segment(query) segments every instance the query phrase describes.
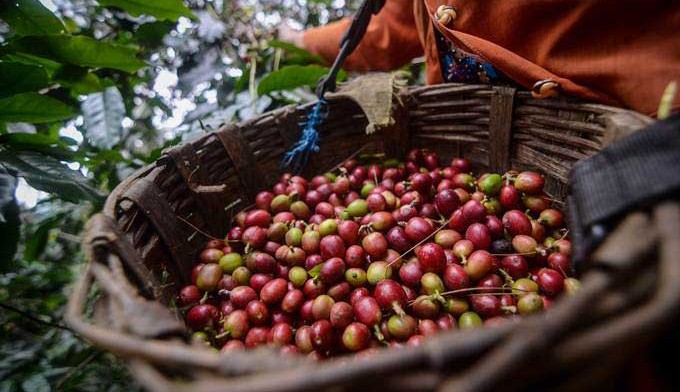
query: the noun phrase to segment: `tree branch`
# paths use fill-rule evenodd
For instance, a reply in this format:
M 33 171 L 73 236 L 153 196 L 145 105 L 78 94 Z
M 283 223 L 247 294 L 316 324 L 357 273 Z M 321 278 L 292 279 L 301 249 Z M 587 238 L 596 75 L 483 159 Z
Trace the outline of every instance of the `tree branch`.
M 61 329 L 73 332 L 70 328 L 62 324 L 42 320 L 34 316 L 11 305 L 4 303 L 0 302 L 0 307 L 16 313 L 32 321 L 43 325 Z

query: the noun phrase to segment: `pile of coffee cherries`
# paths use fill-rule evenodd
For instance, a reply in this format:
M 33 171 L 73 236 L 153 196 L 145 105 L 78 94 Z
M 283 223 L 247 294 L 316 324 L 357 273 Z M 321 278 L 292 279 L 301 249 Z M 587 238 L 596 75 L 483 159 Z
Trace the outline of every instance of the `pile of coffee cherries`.
M 209 240 L 192 272 L 192 284 L 182 288 L 177 299 L 195 341 L 227 351 L 271 345 L 285 354 L 299 354 L 321 359 L 340 354 L 362 351 L 366 353 L 383 346 L 401 347 L 419 345 L 426 336 L 442 330 L 467 329 L 496 325 L 548 309 L 556 297 L 577 291 L 580 282 L 574 278 L 570 258 L 571 243 L 566 237 L 563 215 L 544 191 L 544 178 L 536 172 L 485 173 L 475 179 L 468 159 L 454 159 L 442 169 L 437 153 L 413 149 L 403 163 L 393 160 L 364 165 L 351 158 L 340 167 L 340 174 L 329 173 L 308 179 L 284 173 L 272 190 L 258 193 L 254 208 L 238 213 L 225 239 Z

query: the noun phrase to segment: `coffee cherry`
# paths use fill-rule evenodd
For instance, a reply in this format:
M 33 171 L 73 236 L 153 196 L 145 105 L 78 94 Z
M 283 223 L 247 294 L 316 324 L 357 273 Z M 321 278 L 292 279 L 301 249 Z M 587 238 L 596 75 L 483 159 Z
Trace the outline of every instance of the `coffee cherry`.
M 219 316 L 219 312 L 217 308 L 208 304 L 200 304 L 191 308 L 187 314 L 186 320 L 189 327 L 195 331 L 200 331 L 206 328 L 216 326 Z
M 513 185 L 518 190 L 525 193 L 529 194 L 533 194 L 541 192 L 545 183 L 544 178 L 538 173 L 529 171 L 525 171 L 520 173 L 515 177 Z
M 531 222 L 529 218 L 526 214 L 521 211 L 517 210 L 510 210 L 504 214 L 502 219 L 503 225 L 509 234 L 513 236 L 520 235 L 532 235 L 532 227 Z
M 395 338 L 400 340 L 404 340 L 410 337 L 415 334 L 418 324 L 416 320 L 412 316 L 406 315 L 395 315 L 391 316 L 387 323 L 387 327 L 391 335 Z
M 473 243 L 474 249 L 488 249 L 491 244 L 491 235 L 489 230 L 487 226 L 481 223 L 472 223 L 467 229 L 465 233 L 465 238 Z
M 295 266 L 289 269 L 288 276 L 289 282 L 292 282 L 295 287 L 302 287 L 308 277 L 307 271 L 303 267 Z
M 278 278 L 272 280 L 265 284 L 260 293 L 260 299 L 265 303 L 269 305 L 277 304 L 281 302 L 287 291 L 287 283 L 283 278 Z
M 293 336 L 293 330 L 290 325 L 286 323 L 281 322 L 273 325 L 269 332 L 267 340 L 269 344 L 272 344 L 278 346 L 285 346 L 291 343 Z
M 373 232 L 364 237 L 362 241 L 362 246 L 365 251 L 369 256 L 375 260 L 380 259 L 384 257 L 388 247 L 387 241 L 381 233 L 377 232 Z
M 541 291 L 550 296 L 556 296 L 564 290 L 564 279 L 560 273 L 552 269 L 546 268 L 540 269 L 537 275 L 538 279 L 536 281 Z
M 196 281 L 196 285 L 200 290 L 209 292 L 214 290 L 221 279 L 223 275 L 223 269 L 217 264 L 211 263 L 206 265 L 198 271 Z
M 322 238 L 319 246 L 321 257 L 325 260 L 335 257 L 342 258 L 345 254 L 346 248 L 342 238 L 336 235 L 329 235 Z
M 371 336 L 369 328 L 366 325 L 359 322 L 353 322 L 346 327 L 342 335 L 342 341 L 343 345 L 347 350 L 355 352 L 360 351 L 368 347 Z
M 200 259 L 203 263 L 218 263 L 220 259 L 224 254 L 221 250 L 212 248 L 208 248 L 201 252 L 200 257 L 199 255 Z
M 412 310 L 415 316 L 422 319 L 434 319 L 439 312 L 440 308 L 440 303 L 432 298 L 428 295 L 423 295 L 416 298 L 412 305 Z
M 385 262 L 381 261 L 377 261 L 370 264 L 367 270 L 367 280 L 370 285 L 375 285 L 382 280 L 390 278 L 392 274 L 392 268 Z
M 304 302 L 304 295 L 302 291 L 298 289 L 296 289 L 287 292 L 284 296 L 281 302 L 281 308 L 284 312 L 293 313 L 299 310 Z
M 539 287 L 532 279 L 522 278 L 515 281 L 512 286 L 512 290 L 513 294 L 515 294 L 519 296 L 523 296 L 532 293 L 538 293 Z
M 410 219 L 406 225 L 405 230 L 405 234 L 408 240 L 412 241 L 414 243 L 420 242 L 430 235 L 434 230 L 432 226 L 428 221 L 423 218 L 419 217 L 415 217 Z
M 266 305 L 261 301 L 256 300 L 249 302 L 245 309 L 248 316 L 249 322 L 254 325 L 263 325 L 268 321 L 269 317 L 269 311 Z
M 447 289 L 452 290 L 457 290 L 469 287 L 470 283 L 468 274 L 466 273 L 464 268 L 457 264 L 450 264 L 445 267 L 443 278 L 443 282 Z
M 481 327 L 483 323 L 481 317 L 476 313 L 471 311 L 467 311 L 460 316 L 458 321 L 458 325 L 461 330 L 467 330 L 476 328 Z
M 476 280 L 480 279 L 488 273 L 493 270 L 495 261 L 495 257 L 488 252 L 484 250 L 478 250 L 470 254 L 464 267 L 465 272 L 469 275 L 471 279 Z
M 519 255 L 509 255 L 501 258 L 501 268 L 510 275 L 513 279 L 518 279 L 527 276 L 528 272 L 528 265 L 526 260 L 523 256 Z
M 429 272 L 440 273 L 446 265 L 446 258 L 443 247 L 435 243 L 426 243 L 416 251 L 418 261 L 424 272 Z
M 202 295 L 198 287 L 194 285 L 189 285 L 182 288 L 179 294 L 178 298 L 178 302 L 180 306 L 185 306 L 197 304 L 201 300 Z
M 359 287 L 364 285 L 367 280 L 367 276 L 366 271 L 360 268 L 350 268 L 345 271 L 345 280 L 351 285 L 355 287 Z
M 327 295 L 320 295 L 313 300 L 312 307 L 312 314 L 315 320 L 329 319 L 332 306 L 335 304 L 335 300 Z
M 478 186 L 482 192 L 489 196 L 494 196 L 498 194 L 503 184 L 502 177 L 496 173 L 492 173 L 483 175 L 478 182 Z
M 356 301 L 353 306 L 353 311 L 357 321 L 361 322 L 367 326 L 372 327 L 378 324 L 382 318 L 382 313 L 379 305 L 375 299 L 371 297 L 362 297 Z
M 245 337 L 248 332 L 249 328 L 248 316 L 245 310 L 235 310 L 227 316 L 224 322 L 224 328 L 225 332 L 228 332 L 230 337 L 234 339 L 240 339 Z
M 246 348 L 253 348 L 261 345 L 265 345 L 267 343 L 269 332 L 269 328 L 263 327 L 254 327 L 249 330 L 246 336 L 244 341 Z
M 534 293 L 529 293 L 519 298 L 517 302 L 517 309 L 521 315 L 526 315 L 533 314 L 539 312 L 543 309 L 544 305 L 543 300 L 538 294 Z
M 354 319 L 354 314 L 352 305 L 346 302 L 336 302 L 331 308 L 329 318 L 332 325 L 335 329 L 341 330 L 348 326 Z

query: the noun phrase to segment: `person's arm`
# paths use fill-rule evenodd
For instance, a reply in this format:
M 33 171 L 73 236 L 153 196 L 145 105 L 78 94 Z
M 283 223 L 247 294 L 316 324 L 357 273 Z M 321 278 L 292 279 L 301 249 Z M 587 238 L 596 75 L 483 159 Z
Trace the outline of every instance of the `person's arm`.
M 343 68 L 352 71 L 387 71 L 401 67 L 416 57 L 422 55 L 423 51 L 416 28 L 413 11 L 413 0 L 387 0 L 385 5 L 379 14 L 373 16 L 365 34 L 362 40 L 352 55 L 348 57 L 344 64 Z M 351 18 L 347 18 L 324 26 L 305 30 L 302 36 L 302 46 L 309 51 L 319 55 L 331 63 L 339 52 L 339 42 L 351 22 Z

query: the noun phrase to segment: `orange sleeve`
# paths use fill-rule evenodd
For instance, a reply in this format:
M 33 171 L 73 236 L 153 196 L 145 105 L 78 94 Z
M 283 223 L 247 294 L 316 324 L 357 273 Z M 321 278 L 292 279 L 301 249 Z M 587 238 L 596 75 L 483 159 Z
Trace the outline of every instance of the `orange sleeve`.
M 350 71 L 386 71 L 399 68 L 414 58 L 423 54 L 423 50 L 415 24 L 413 9 L 413 0 L 387 0 L 385 5 L 379 14 L 373 16 L 362 40 L 352 55 L 347 58 L 343 68 Z M 331 63 L 339 52 L 339 43 L 341 38 L 351 22 L 351 18 L 346 18 L 339 21 L 323 26 L 306 30 L 303 39 L 304 47 L 309 51 L 319 55 Z

